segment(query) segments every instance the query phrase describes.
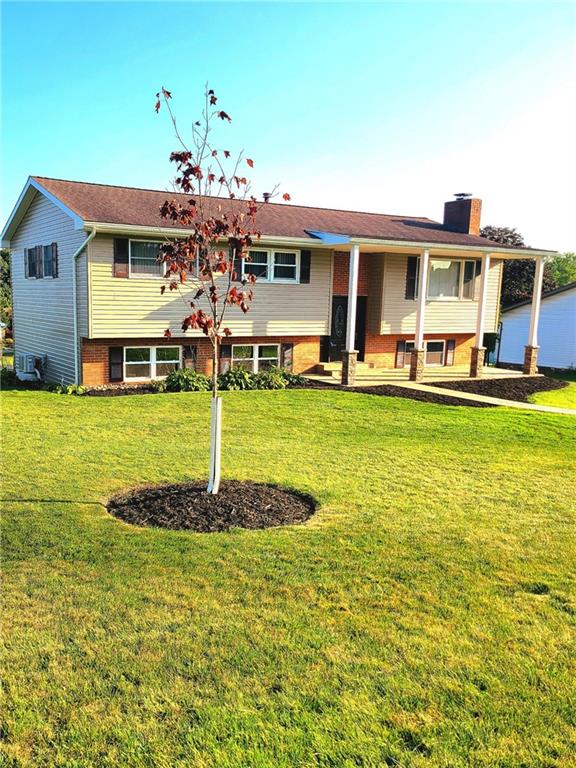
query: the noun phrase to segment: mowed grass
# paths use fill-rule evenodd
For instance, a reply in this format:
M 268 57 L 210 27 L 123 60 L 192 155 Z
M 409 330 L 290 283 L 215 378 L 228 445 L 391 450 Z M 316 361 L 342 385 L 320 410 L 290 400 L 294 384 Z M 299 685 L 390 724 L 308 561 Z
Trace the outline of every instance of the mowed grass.
M 556 378 L 568 382 L 567 386 L 561 389 L 538 393 L 534 394 L 529 398 L 530 402 L 559 407 L 576 409 L 576 371 L 567 371 L 549 374 L 552 378 Z
M 449 407 L 342 392 L 290 391 L 224 394 L 224 475 L 285 484 L 315 494 L 322 507 L 305 526 L 204 535 L 130 527 L 110 517 L 101 503 L 113 492 L 135 485 L 202 477 L 207 466 L 209 397 L 194 394 L 79 399 L 40 392 L 8 392 L 3 395 L 4 453 L 3 519 L 4 645 L 3 766 L 263 768 L 323 767 L 533 768 L 574 766 L 576 726 L 575 669 L 575 420 L 568 416 L 508 410 Z

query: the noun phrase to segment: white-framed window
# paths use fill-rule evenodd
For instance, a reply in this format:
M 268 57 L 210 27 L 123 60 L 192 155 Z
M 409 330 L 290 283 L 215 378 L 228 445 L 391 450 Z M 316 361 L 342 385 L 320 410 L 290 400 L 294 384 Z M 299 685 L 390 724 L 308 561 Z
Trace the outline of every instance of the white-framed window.
M 475 289 L 475 280 L 477 276 L 477 268 L 476 261 L 468 260 L 430 259 L 427 292 L 427 299 L 436 300 L 451 300 L 474 299 Z
M 123 376 L 124 380 L 141 381 L 164 378 L 172 371 L 181 368 L 181 346 L 160 346 L 158 347 L 124 347 L 124 372 Z
M 250 249 L 248 258 L 243 260 L 243 271 L 245 275 L 250 274 L 254 275 L 257 280 L 275 283 L 300 283 L 300 251 L 273 249 Z
M 275 344 L 258 344 L 254 345 L 232 345 L 232 367 L 241 368 L 254 373 L 278 366 L 280 361 L 279 356 L 279 345 Z
M 165 270 L 164 264 L 158 260 L 159 250 L 162 243 L 148 240 L 135 240 L 129 239 L 129 277 L 141 277 L 152 278 L 163 277 Z
M 445 365 L 446 357 L 446 344 L 445 340 L 424 340 L 425 354 L 425 365 L 437 367 Z M 406 341 L 405 350 L 404 366 L 409 368 L 411 353 L 414 349 L 415 341 Z

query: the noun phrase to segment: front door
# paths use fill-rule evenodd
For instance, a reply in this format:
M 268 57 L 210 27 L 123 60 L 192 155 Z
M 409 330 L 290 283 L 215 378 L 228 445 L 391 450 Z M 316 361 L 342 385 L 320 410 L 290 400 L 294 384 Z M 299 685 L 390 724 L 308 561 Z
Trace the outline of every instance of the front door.
M 344 296 L 333 297 L 332 308 L 332 317 L 330 341 L 329 356 L 329 362 L 340 361 L 346 344 L 346 336 L 348 301 L 348 297 Z M 365 342 L 366 316 L 366 297 L 359 296 L 357 299 L 355 345 L 355 349 L 359 351 L 358 360 L 364 360 Z

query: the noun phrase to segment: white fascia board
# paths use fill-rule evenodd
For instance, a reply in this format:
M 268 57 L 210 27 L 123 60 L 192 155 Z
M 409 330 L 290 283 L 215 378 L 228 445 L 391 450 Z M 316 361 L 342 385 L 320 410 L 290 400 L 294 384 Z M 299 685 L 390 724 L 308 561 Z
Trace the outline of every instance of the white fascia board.
M 58 198 L 47 190 L 33 178 L 29 177 L 24 188 L 17 201 L 11 213 L 1 234 L 1 241 L 2 247 L 9 247 L 11 239 L 13 235 L 23 219 L 37 191 L 42 194 L 73 220 L 75 229 L 80 230 L 85 227 L 84 221 Z
M 463 245 L 451 243 L 407 241 L 351 238 L 349 243 L 353 244 L 389 247 L 404 247 L 414 250 L 442 250 L 465 251 L 477 253 L 497 253 L 503 256 L 506 255 L 513 259 L 532 258 L 539 256 L 550 256 L 557 255 L 557 251 L 524 248 L 522 249 L 500 248 L 497 243 L 490 241 L 488 246 L 476 245 Z

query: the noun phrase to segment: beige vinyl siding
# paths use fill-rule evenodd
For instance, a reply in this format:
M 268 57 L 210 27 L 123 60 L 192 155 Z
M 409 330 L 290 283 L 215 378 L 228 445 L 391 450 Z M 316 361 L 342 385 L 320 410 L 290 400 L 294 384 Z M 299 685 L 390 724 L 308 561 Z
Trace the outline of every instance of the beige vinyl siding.
M 415 333 L 417 301 L 405 299 L 407 256 L 396 254 L 387 254 L 385 258 L 383 293 L 379 333 L 384 334 Z M 475 332 L 478 304 L 476 300 L 428 300 L 426 304 L 425 333 L 438 333 L 449 332 L 458 333 Z M 489 272 L 485 327 L 486 332 L 494 332 L 497 326 L 499 293 L 502 265 L 501 260 L 492 260 Z
M 75 229 L 71 219 L 41 193 L 37 193 L 11 241 L 12 274 L 14 311 L 15 353 L 48 354 L 46 381 L 70 383 L 74 381 L 73 294 L 72 271 L 72 256 L 86 238 L 86 232 Z M 24 268 L 24 249 L 40 245 L 46 245 L 57 241 L 59 277 L 54 279 L 26 279 Z
M 165 281 L 161 278 L 114 278 L 113 273 L 113 240 L 111 236 L 97 235 L 89 245 L 90 303 L 91 338 L 128 337 L 161 337 L 168 326 L 174 335 L 182 335 L 181 321 L 190 311 L 189 303 L 194 291 L 187 292 L 183 298 L 176 292 L 159 293 Z M 250 310 L 245 316 L 236 306 L 228 309 L 226 322 L 235 336 L 323 335 L 329 332 L 331 270 L 331 251 L 312 251 L 310 283 L 296 285 L 259 282 L 254 289 L 254 299 Z M 185 336 L 198 336 L 200 332 L 188 332 Z

